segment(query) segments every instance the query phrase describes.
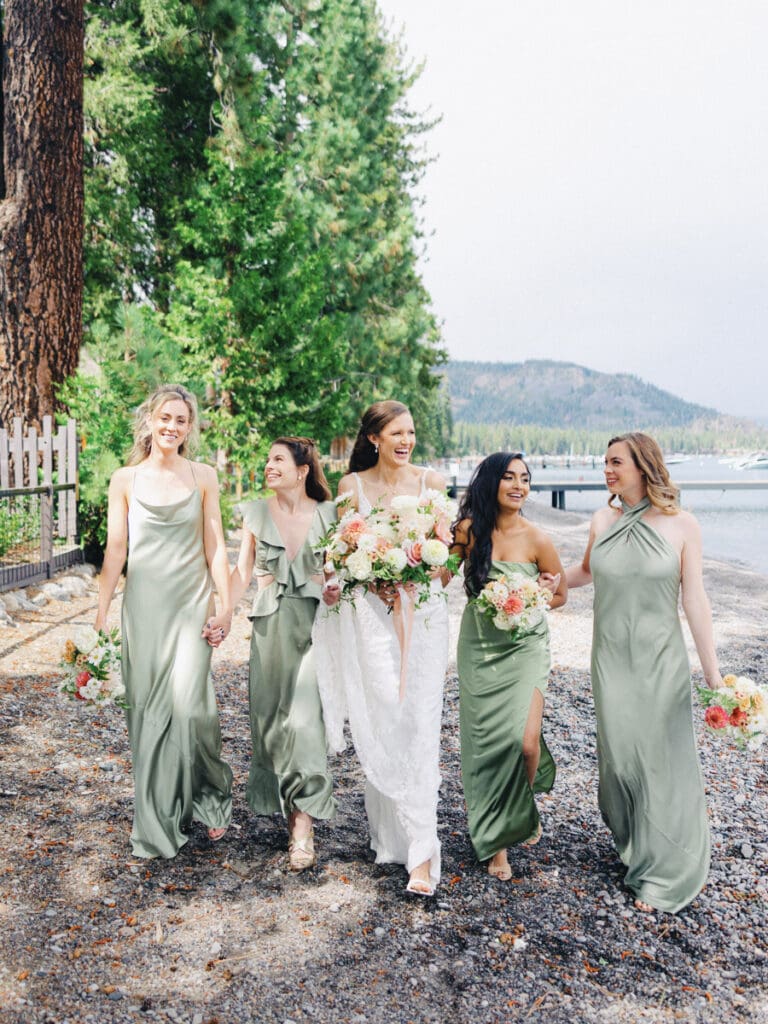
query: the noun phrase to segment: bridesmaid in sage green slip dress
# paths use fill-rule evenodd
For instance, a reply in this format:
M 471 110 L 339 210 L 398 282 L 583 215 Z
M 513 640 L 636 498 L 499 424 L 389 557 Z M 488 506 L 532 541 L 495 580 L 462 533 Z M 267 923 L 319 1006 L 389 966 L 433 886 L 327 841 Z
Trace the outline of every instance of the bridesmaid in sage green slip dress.
M 583 564 L 566 570 L 570 587 L 595 582 L 592 676 L 597 722 L 600 809 L 627 870 L 624 883 L 635 894 L 638 910 L 677 912 L 693 900 L 705 883 L 709 869 L 710 843 L 705 795 L 694 736 L 689 665 L 678 613 L 678 594 L 682 584 L 682 602 L 708 686 L 722 685 L 712 635 L 711 613 L 703 586 L 700 533 L 695 518 L 677 507 L 677 490 L 671 482 L 658 445 L 647 435 L 635 432 L 612 439 L 607 449 L 605 475 L 611 498 L 608 506 L 595 514 Z M 611 504 L 618 494 L 622 507 Z
M 329 586 L 323 590 L 323 555 L 314 549 L 337 516 L 313 441 L 298 437 L 280 437 L 272 444 L 265 470 L 265 481 L 275 496 L 247 504 L 243 511 L 243 537 L 238 563 L 231 577 L 233 603 L 238 604 L 255 570 L 259 586 L 250 616 L 253 622 L 249 670 L 249 699 L 252 745 L 252 757 L 246 799 L 256 814 L 283 813 L 289 824 L 289 868 L 298 872 L 315 864 L 313 819 L 330 819 L 335 812 L 331 778 L 327 770 L 325 732 L 311 644 L 312 628 L 321 593 L 330 602 L 337 596 Z
M 96 629 L 105 629 L 109 605 L 128 550 L 128 568 L 122 608 L 122 669 L 128 705 L 127 714 L 135 792 L 134 818 L 131 840 L 135 857 L 173 857 L 188 840 L 185 831 L 194 817 L 206 824 L 211 841 L 221 839 L 230 821 L 232 772 L 221 758 L 221 738 L 215 697 L 209 672 L 212 646 L 217 646 L 228 632 L 231 619 L 228 566 L 219 509 L 217 479 L 213 468 L 185 459 L 197 423 L 196 399 L 185 388 L 166 386 L 155 392 L 137 411 L 135 443 L 127 466 L 115 472 L 110 483 L 107 546 L 101 574 Z M 215 579 L 223 610 L 215 617 L 211 576 Z
M 471 841 L 479 860 L 488 862 L 489 874 L 504 881 L 512 877 L 506 848 L 517 843 L 532 845 L 538 841 L 542 830 L 533 794 L 550 790 L 555 782 L 555 765 L 542 735 L 543 704 L 550 668 L 549 639 L 546 619 L 523 635 L 497 628 L 472 602 L 488 580 L 520 573 L 537 580 L 540 573 L 547 573 L 554 593 L 550 606 L 554 608 L 566 603 L 567 591 L 558 554 L 545 534 L 522 517 L 521 510 L 530 490 L 530 472 L 521 455 L 499 452 L 487 457 L 477 467 L 463 499 L 456 524 L 454 550 L 465 562 L 465 586 L 469 599 L 461 621 L 457 655 L 460 686 L 460 722 L 462 775 Z

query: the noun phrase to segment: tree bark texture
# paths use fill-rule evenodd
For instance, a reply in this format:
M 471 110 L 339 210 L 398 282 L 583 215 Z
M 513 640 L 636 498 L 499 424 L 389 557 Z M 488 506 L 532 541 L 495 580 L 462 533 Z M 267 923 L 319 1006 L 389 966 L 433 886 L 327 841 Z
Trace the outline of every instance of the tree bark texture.
M 54 386 L 75 371 L 82 335 L 83 259 L 83 0 L 5 0 L 3 20 L 3 151 L 6 190 L 0 208 L 0 425 L 9 425 L 14 414 L 36 423 L 56 409 Z

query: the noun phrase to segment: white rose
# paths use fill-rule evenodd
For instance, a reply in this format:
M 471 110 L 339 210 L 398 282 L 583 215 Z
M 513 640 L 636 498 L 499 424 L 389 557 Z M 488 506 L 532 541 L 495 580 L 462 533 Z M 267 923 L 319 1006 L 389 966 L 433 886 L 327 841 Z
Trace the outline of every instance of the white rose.
M 391 506 L 392 510 L 399 512 L 414 510 L 419 506 L 419 496 L 405 495 L 397 495 L 391 499 Z
M 446 544 L 436 539 L 432 539 L 425 542 L 422 546 L 422 561 L 428 565 L 438 567 L 443 565 L 447 562 L 449 555 L 449 550 Z
M 398 573 L 402 572 L 407 564 L 407 557 L 402 548 L 392 548 L 384 554 L 382 561 L 386 566 Z
M 358 538 L 357 550 L 370 554 L 376 550 L 378 542 L 378 539 L 376 535 L 372 533 L 365 533 Z
M 101 685 L 99 681 L 92 676 L 85 685 L 77 691 L 82 699 L 87 701 L 92 700 L 97 700 L 101 693 Z
M 99 636 L 96 630 L 89 626 L 84 626 L 75 631 L 73 641 L 80 652 L 87 655 L 99 644 L 100 640 Z
M 367 553 L 358 549 L 348 557 L 346 567 L 353 579 L 362 581 L 367 579 L 371 576 L 372 564 L 371 559 Z

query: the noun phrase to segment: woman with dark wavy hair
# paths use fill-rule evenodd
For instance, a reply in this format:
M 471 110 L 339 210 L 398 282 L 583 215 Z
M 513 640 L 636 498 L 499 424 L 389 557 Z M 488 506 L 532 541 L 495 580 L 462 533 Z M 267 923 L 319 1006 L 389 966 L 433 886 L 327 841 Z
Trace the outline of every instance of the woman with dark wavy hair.
M 694 898 L 706 882 L 709 867 L 710 843 L 706 801 L 693 730 L 690 670 L 678 612 L 679 592 L 708 687 L 717 688 L 722 684 L 713 638 L 710 606 L 703 586 L 701 535 L 695 517 L 679 508 L 677 489 L 671 481 L 658 442 L 644 433 L 632 432 L 610 439 L 604 460 L 609 503 L 594 514 L 583 563 L 567 567 L 568 586 L 579 587 L 594 581 L 594 613 L 591 674 L 597 721 L 600 810 L 627 870 L 625 880 L 639 910 L 677 912 Z
M 265 482 L 274 495 L 244 505 L 241 550 L 231 580 L 233 604 L 239 603 L 255 571 L 259 587 L 249 617 L 253 621 L 249 666 L 249 701 L 252 743 L 252 757 L 246 793 L 250 806 L 256 814 L 282 813 L 289 824 L 289 869 L 298 872 L 315 865 L 313 820 L 331 818 L 335 811 L 331 778 L 327 770 L 324 726 L 315 670 L 311 633 L 323 586 L 322 555 L 315 548 L 337 515 L 313 440 L 285 435 L 272 442 L 265 468 Z
M 348 718 L 355 749 L 366 776 L 365 803 L 377 863 L 400 863 L 408 870 L 407 891 L 418 896 L 432 896 L 440 877 L 440 844 L 437 834 L 437 805 L 440 782 L 439 745 L 443 688 L 448 655 L 448 608 L 441 591 L 445 581 L 436 573 L 430 597 L 413 610 L 411 643 L 403 656 L 395 626 L 397 588 L 385 584 L 374 590 L 361 590 L 353 602 L 344 602 L 338 612 L 318 616 L 316 630 L 319 679 L 330 743 L 337 752 L 345 749 L 344 720 Z M 346 474 L 339 483 L 339 495 L 346 494 L 357 510 L 367 516 L 374 506 L 387 509 L 398 496 L 418 497 L 446 489 L 443 477 L 432 470 L 413 466 L 410 461 L 415 442 L 415 428 L 409 409 L 397 400 L 377 402 L 364 412 Z M 406 659 L 405 691 L 401 694 L 401 657 Z M 451 541 L 447 522 L 444 542 Z
M 462 617 L 457 654 L 460 688 L 461 763 L 470 837 L 479 860 L 488 862 L 488 873 L 502 881 L 512 878 L 506 848 L 517 843 L 532 845 L 540 841 L 541 825 L 533 794 L 551 790 L 556 768 L 542 735 L 542 716 L 550 666 L 548 627 L 545 618 L 529 632 L 502 630 L 473 603 L 488 581 L 520 574 L 535 581 L 541 573 L 548 574 L 554 593 L 549 607 L 557 608 L 566 602 L 567 590 L 560 560 L 550 539 L 521 515 L 530 490 L 530 471 L 522 455 L 498 451 L 484 459 L 476 468 L 460 505 L 453 549 L 463 559 L 465 588 L 469 600 Z

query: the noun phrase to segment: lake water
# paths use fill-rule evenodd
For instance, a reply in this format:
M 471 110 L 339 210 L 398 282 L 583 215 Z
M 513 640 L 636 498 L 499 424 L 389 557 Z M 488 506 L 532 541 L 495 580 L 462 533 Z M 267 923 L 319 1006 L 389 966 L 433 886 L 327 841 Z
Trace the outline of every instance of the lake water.
M 740 491 L 719 490 L 687 491 L 683 488 L 681 499 L 682 506 L 695 514 L 701 526 L 705 557 L 734 562 L 768 576 L 768 489 Z M 711 456 L 702 457 L 694 456 L 687 461 L 668 466 L 673 482 L 683 485 L 685 481 L 742 481 L 753 480 L 768 483 L 768 470 L 739 470 L 730 465 L 720 463 L 719 458 Z M 534 482 L 561 481 L 603 481 L 602 464 L 568 467 L 551 465 L 543 468 L 531 459 Z M 607 501 L 607 492 L 588 491 L 584 492 L 566 492 L 566 508 L 571 511 L 592 512 Z M 550 503 L 550 493 L 531 494 L 529 500 Z M 459 484 L 467 482 L 468 474 L 462 465 L 458 475 Z

